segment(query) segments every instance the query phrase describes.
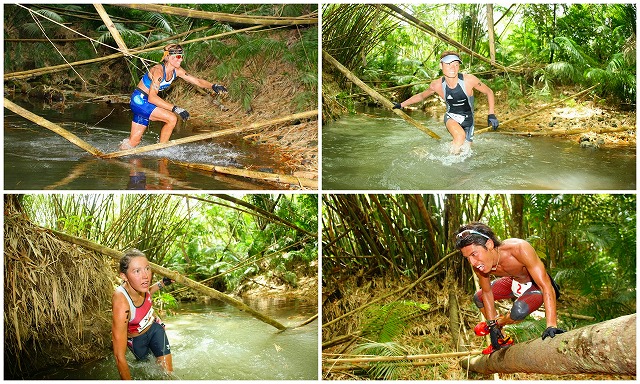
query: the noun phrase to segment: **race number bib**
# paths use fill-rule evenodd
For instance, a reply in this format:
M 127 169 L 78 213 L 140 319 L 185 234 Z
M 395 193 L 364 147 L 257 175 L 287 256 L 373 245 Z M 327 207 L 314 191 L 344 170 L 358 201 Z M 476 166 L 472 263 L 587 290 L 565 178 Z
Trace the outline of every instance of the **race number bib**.
M 465 121 L 466 117 L 467 116 L 463 115 L 447 112 L 449 113 L 447 113 L 449 117 L 458 123 L 461 124 Z
M 532 286 L 533 282 L 521 283 L 513 279 L 511 289 L 512 289 L 512 293 L 517 297 L 519 297 L 525 292 Z
M 138 328 L 138 332 L 140 333 L 141 332 L 149 326 L 151 325 L 154 320 L 153 312 L 153 308 L 151 308 L 147 314 L 139 323 Z

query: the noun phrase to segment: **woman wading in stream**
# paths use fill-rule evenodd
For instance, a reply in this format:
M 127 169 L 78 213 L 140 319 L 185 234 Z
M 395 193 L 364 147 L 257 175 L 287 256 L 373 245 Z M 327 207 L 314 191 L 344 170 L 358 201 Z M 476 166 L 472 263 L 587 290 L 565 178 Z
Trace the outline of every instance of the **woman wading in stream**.
M 169 342 L 164 329 L 164 325 L 154 313 L 152 306 L 151 295 L 167 285 L 171 284 L 172 280 L 166 277 L 155 284 L 151 284 L 153 274 L 146 256 L 138 250 L 132 248 L 121 257 L 119 264 L 120 276 L 123 280 L 122 285 L 118 286 L 113 294 L 112 305 L 112 337 L 113 349 L 116 363 L 121 379 L 131 380 L 131 374 L 125 357 L 127 346 L 138 360 L 145 360 L 149 352 L 153 353 L 159 365 L 170 375 L 173 371 L 172 360 Z
M 132 149 L 140 143 L 143 134 L 151 121 L 159 121 L 164 122 L 160 135 L 160 143 L 168 142 L 172 132 L 177 123 L 177 116 L 181 117 L 184 122 L 189 118 L 190 114 L 185 109 L 169 103 L 164 100 L 158 95 L 159 91 L 166 90 L 177 77 L 181 78 L 192 84 L 204 88 L 210 88 L 217 93 L 226 93 L 227 89 L 223 85 L 215 84 L 188 74 L 181 66 L 184 55 L 183 48 L 177 44 L 170 44 L 165 47 L 163 57 L 160 63 L 151 68 L 148 73 L 144 75 L 131 95 L 130 105 L 133 115 L 130 137 L 121 141 L 120 150 Z

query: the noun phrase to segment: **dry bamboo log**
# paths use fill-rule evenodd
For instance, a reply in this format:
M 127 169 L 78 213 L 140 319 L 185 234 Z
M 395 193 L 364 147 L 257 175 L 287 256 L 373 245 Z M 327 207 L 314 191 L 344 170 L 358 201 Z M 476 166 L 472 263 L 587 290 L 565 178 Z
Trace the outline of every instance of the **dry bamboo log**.
M 306 320 L 298 325 L 297 325 L 294 327 L 291 328 L 298 328 L 306 325 L 312 322 L 318 318 L 318 314 L 315 314 L 315 315 Z
M 39 125 L 52 131 L 60 135 L 72 143 L 95 156 L 99 157 L 104 155 L 101 151 L 81 139 L 72 133 L 57 125 L 19 106 L 5 98 L 4 101 L 4 107 Z
M 215 20 L 220 22 L 244 24 L 275 25 L 305 25 L 318 24 L 318 17 L 292 17 L 258 16 L 238 15 L 223 13 L 202 11 L 155 4 L 114 4 L 118 6 L 147 11 L 180 16 L 185 17 Z
M 529 113 L 513 118 L 501 123 L 500 125 L 503 126 L 536 114 L 542 111 L 563 103 L 569 100 L 580 96 L 592 90 L 599 85 L 599 83 L 589 88 L 575 94 L 562 99 L 558 101 L 542 107 L 535 110 Z M 474 134 L 479 134 L 487 132 L 492 131 L 491 127 L 476 130 Z
M 262 321 L 280 330 L 288 329 L 276 320 L 256 311 L 240 301 L 221 292 L 185 277 L 178 273 L 156 264 L 150 262 L 151 270 L 155 273 L 168 277 L 177 282 L 200 292 L 215 299 L 222 301 L 233 306 L 242 311 L 246 312 L 257 319 Z M 60 239 L 106 255 L 117 260 L 121 258 L 123 254 L 122 252 L 106 247 L 86 239 L 80 238 L 50 229 L 43 228 L 43 230 L 48 231 Z
M 187 143 L 205 140 L 226 135 L 255 130 L 263 128 L 268 126 L 280 124 L 295 120 L 317 118 L 318 112 L 316 109 L 311 111 L 303 112 L 264 122 L 250 124 L 249 126 L 245 127 L 232 128 L 204 134 L 195 135 L 179 139 L 171 140 L 166 143 L 159 143 L 145 146 L 128 150 L 118 151 L 102 155 L 101 158 L 114 158 L 128 155 L 135 154 L 161 149 Z
M 119 48 L 122 53 L 128 54 L 128 48 L 125 43 L 108 14 L 102 5 L 103 4 L 94 4 L 94 6 L 114 39 Z
M 20 79 L 33 77 L 68 69 L 71 66 L 76 66 L 95 63 L 119 58 L 125 55 L 123 53 L 120 52 L 97 58 L 68 63 L 26 71 L 13 72 L 4 74 L 4 80 Z M 257 26 L 255 26 L 223 33 L 217 35 L 194 39 L 180 43 L 184 46 L 193 43 L 208 40 L 221 38 L 240 33 L 252 31 L 264 28 L 261 24 Z M 157 47 L 152 47 L 148 48 L 130 50 L 130 55 L 136 55 L 142 53 L 155 51 L 162 48 Z M 192 31 L 187 32 L 191 33 Z
M 397 6 L 395 5 L 385 4 L 385 6 L 389 8 L 407 20 L 416 25 L 421 29 L 441 40 L 478 59 L 505 71 L 509 71 L 510 69 L 494 61 L 492 61 L 466 47 L 450 37 L 443 33 L 442 33 L 406 12 Z
M 323 50 L 322 52 L 323 58 L 339 70 L 346 77 L 385 107 L 391 109 L 395 113 L 406 121 L 410 123 L 420 130 L 432 137 L 439 140 L 440 136 L 427 128 L 409 116 L 400 109 L 393 109 L 394 104 L 376 91 L 368 86 L 334 58 L 330 54 Z
M 357 357 L 337 358 L 335 359 L 331 358 L 323 359 L 323 362 L 332 363 L 362 363 L 383 362 L 406 361 L 420 360 L 444 358 L 461 357 L 479 355 L 483 353 L 480 349 L 475 351 L 459 352 L 454 352 L 438 354 L 415 355 L 393 356 L 371 356 Z
M 176 161 L 173 162 L 184 167 L 225 174 L 253 179 L 286 184 L 297 185 L 304 187 L 318 189 L 318 184 L 317 180 L 296 177 L 294 176 L 249 170 L 245 169 L 212 165 L 208 164 L 191 163 Z
M 567 135 L 571 135 L 584 133 L 588 132 L 597 133 L 604 133 L 619 132 L 631 130 L 635 130 L 637 127 L 629 126 L 621 126 L 617 127 L 593 128 L 560 129 L 556 129 L 548 131 L 532 132 L 523 131 L 521 132 L 502 132 L 502 133 L 511 135 L 528 136 L 548 136 Z
M 266 210 L 251 204 L 227 194 L 216 194 L 212 195 L 219 198 L 233 203 L 237 205 L 242 206 L 260 214 L 272 221 L 283 224 L 286 226 L 315 239 L 318 237 L 317 233 L 310 232 L 298 226 L 293 223 L 282 218 Z

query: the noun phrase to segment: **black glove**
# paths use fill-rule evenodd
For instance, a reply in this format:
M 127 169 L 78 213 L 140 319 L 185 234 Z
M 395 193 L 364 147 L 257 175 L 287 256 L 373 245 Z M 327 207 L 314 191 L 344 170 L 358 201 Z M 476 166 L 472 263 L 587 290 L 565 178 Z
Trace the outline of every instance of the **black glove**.
M 171 111 L 177 114 L 181 117 L 183 121 L 185 121 L 189 119 L 190 115 L 186 110 L 177 106 L 174 106 Z
M 163 277 L 162 282 L 163 286 L 165 286 L 165 287 L 171 284 L 172 284 L 173 280 L 167 277 Z
M 499 341 L 499 340 L 503 338 L 502 332 L 496 321 L 494 319 L 492 322 L 490 319 L 487 323 L 489 327 L 490 333 L 490 338 L 494 351 L 500 350 L 502 346 Z
M 212 88 L 216 94 L 220 93 L 221 92 L 228 92 L 228 90 L 222 85 L 216 84 L 212 84 Z
M 553 338 L 558 334 L 564 333 L 566 332 L 565 330 L 553 327 L 547 327 L 543 333 L 542 336 L 543 341 L 546 337 L 550 337 Z
M 396 102 L 395 104 L 394 102 L 394 105 L 392 109 L 402 109 L 401 103 Z
M 495 114 L 489 114 L 488 117 L 488 126 L 492 126 L 493 130 L 497 130 L 499 125 L 499 122 Z

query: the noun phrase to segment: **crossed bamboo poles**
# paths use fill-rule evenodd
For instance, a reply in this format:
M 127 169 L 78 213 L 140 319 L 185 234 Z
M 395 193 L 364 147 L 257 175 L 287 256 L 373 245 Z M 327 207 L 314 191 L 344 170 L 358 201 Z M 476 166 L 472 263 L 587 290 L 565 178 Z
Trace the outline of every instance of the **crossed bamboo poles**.
M 254 123 L 244 127 L 238 127 L 172 140 L 168 142 L 149 145 L 127 150 L 105 153 L 80 138 L 74 134 L 56 124 L 45 119 L 19 106 L 6 98 L 4 98 L 4 107 L 25 118 L 60 135 L 72 143 L 96 157 L 103 159 L 110 159 L 162 149 L 187 143 L 195 142 L 232 134 L 255 131 L 266 127 L 299 120 L 313 119 L 318 117 L 318 110 L 312 110 L 258 123 Z M 318 184 L 316 180 L 286 175 L 275 174 L 209 165 L 197 165 L 185 163 L 178 163 L 180 165 L 222 173 L 298 185 L 309 188 L 317 188 Z

